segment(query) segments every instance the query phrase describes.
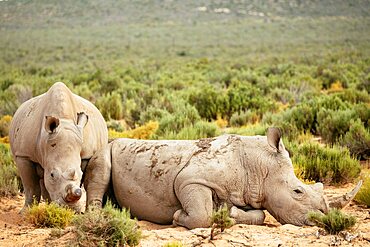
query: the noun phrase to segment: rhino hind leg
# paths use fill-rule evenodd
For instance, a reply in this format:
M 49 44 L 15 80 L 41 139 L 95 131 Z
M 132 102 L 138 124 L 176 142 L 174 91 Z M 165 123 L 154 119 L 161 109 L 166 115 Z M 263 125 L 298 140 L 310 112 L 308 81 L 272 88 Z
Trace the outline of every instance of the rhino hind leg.
M 242 224 L 257 225 L 261 225 L 264 223 L 265 215 L 263 211 L 264 210 L 258 210 L 256 209 L 245 211 L 233 206 L 230 210 L 230 217 L 234 219 L 236 224 Z
M 38 203 L 40 202 L 41 194 L 40 179 L 38 175 L 37 174 L 36 165 L 31 161 L 25 158 L 20 157 L 16 157 L 15 162 L 18 168 L 19 173 L 24 188 L 25 198 L 25 203 L 23 208 L 20 213 L 24 213 L 26 209 L 34 203 Z
M 182 206 L 182 209 L 178 210 L 174 213 L 173 220 L 173 225 L 180 225 L 191 229 L 210 226 L 210 218 L 213 210 L 212 193 L 211 189 L 205 186 L 197 184 L 191 184 L 186 186 L 177 193 L 177 196 Z

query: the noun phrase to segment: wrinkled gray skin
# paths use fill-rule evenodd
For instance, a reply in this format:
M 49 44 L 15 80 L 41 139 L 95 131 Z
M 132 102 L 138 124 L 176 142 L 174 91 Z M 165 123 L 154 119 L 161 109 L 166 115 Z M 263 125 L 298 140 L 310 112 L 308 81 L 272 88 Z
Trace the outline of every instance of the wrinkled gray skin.
M 280 130 L 270 127 L 267 136 L 256 136 L 248 137 L 232 135 L 224 135 L 216 138 L 204 139 L 196 141 L 178 141 L 174 140 L 156 141 L 148 141 L 128 139 L 116 139 L 106 148 L 97 152 L 90 161 L 87 168 L 85 184 L 87 192 L 87 204 L 101 206 L 103 196 L 112 184 L 115 197 L 120 206 L 129 208 L 134 217 L 162 224 L 168 224 L 172 223 L 190 228 L 205 227 L 210 226 L 210 217 L 213 210 L 226 202 L 230 210 L 230 215 L 236 223 L 253 224 L 263 224 L 265 216 L 263 209 L 268 210 L 279 222 L 297 225 L 306 225 L 311 223 L 305 218 L 308 211 L 328 212 L 328 205 L 323 194 L 323 185 L 319 183 L 312 185 L 307 185 L 303 183 L 295 176 L 290 158 L 281 140 Z
M 106 146 L 108 142 L 107 128 L 104 119 L 96 107 L 88 101 L 74 94 L 63 83 L 59 82 L 53 85 L 46 93 L 33 98 L 23 103 L 16 112 L 11 123 L 9 136 L 12 153 L 22 181 L 25 193 L 25 203 L 22 212 L 34 202 L 39 203 L 41 195 L 47 200 L 56 202 L 62 205 L 66 205 L 78 211 L 84 211 L 86 204 L 86 194 L 81 184 L 83 169 L 87 162 L 97 150 Z

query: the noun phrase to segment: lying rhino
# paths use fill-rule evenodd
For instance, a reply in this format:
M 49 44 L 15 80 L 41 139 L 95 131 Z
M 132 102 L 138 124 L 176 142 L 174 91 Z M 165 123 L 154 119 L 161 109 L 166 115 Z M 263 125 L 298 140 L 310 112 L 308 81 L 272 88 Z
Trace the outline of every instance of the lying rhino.
M 281 140 L 280 131 L 276 128 L 269 128 L 267 136 L 256 136 L 248 137 L 232 135 L 224 135 L 217 138 L 204 139 L 196 141 L 149 141 L 126 139 L 116 139 L 107 147 L 97 152 L 90 161 L 86 170 L 86 177 L 87 203 L 101 206 L 103 194 L 107 192 L 111 182 L 114 194 L 120 206 L 130 208 L 131 213 L 138 218 L 162 224 L 168 224 L 172 223 L 190 228 L 205 227 L 210 226 L 210 217 L 213 210 L 225 203 L 230 207 L 230 215 L 236 223 L 255 224 L 263 224 L 265 216 L 264 208 L 280 222 L 301 225 L 311 224 L 306 217 L 307 211 L 327 212 L 329 207 L 323 194 L 323 186 L 320 182 L 313 185 L 307 185 L 301 182 L 294 174 L 291 160 Z
M 97 108 L 90 102 L 74 94 L 63 83 L 57 82 L 47 92 L 23 103 L 16 112 L 11 123 L 9 136 L 12 153 L 22 181 L 25 193 L 25 204 L 22 211 L 34 201 L 39 202 L 41 195 L 46 199 L 74 208 L 78 211 L 84 210 L 86 195 L 84 190 L 80 188 L 83 172 L 81 166 L 91 158 L 95 151 L 106 146 L 108 142 L 107 128 L 104 119 Z

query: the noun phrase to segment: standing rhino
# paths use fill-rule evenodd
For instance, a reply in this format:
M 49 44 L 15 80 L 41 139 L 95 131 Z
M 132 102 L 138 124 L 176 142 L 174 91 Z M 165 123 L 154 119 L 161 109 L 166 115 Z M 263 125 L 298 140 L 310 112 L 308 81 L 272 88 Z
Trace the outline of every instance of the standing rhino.
M 86 195 L 81 186 L 83 164 L 87 162 L 98 149 L 102 148 L 108 144 L 108 137 L 106 124 L 99 110 L 90 102 L 74 94 L 63 83 L 59 82 L 53 85 L 46 93 L 33 98 L 23 103 L 16 112 L 12 120 L 9 133 L 11 149 L 25 192 L 25 204 L 22 211 L 34 202 L 39 203 L 41 195 L 46 199 L 63 205 L 67 205 L 79 211 L 84 210 Z
M 310 224 L 306 217 L 307 211 L 327 212 L 329 207 L 323 193 L 323 186 L 320 182 L 313 185 L 307 185 L 301 182 L 294 174 L 291 160 L 281 140 L 280 130 L 276 128 L 270 128 L 266 136 L 256 136 L 248 137 L 233 135 L 225 135 L 215 138 L 203 139 L 196 141 L 149 141 L 126 139 L 116 139 L 105 148 L 97 152 L 90 161 L 86 170 L 87 204 L 101 206 L 103 194 L 107 192 L 111 183 L 115 197 L 120 206 L 130 208 L 131 213 L 138 218 L 162 224 L 168 224 L 172 223 L 190 228 L 205 227 L 210 226 L 210 217 L 213 210 L 226 203 L 230 209 L 230 215 L 236 223 L 253 224 L 263 224 L 265 216 L 263 208 L 273 215 L 279 222 L 297 225 L 305 225 Z M 355 192 L 352 192 L 348 199 L 352 199 Z

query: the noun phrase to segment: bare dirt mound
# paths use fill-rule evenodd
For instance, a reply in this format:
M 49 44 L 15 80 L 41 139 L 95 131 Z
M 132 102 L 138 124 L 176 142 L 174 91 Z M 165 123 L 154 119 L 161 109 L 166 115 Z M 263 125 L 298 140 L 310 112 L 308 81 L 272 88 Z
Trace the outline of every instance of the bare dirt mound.
M 222 233 L 217 235 L 215 240 L 209 241 L 210 228 L 202 228 L 191 230 L 181 227 L 163 226 L 144 221 L 139 221 L 143 237 L 139 246 L 162 246 L 167 243 L 175 241 L 181 242 L 185 246 L 327 246 L 331 245 L 354 246 L 370 246 L 370 209 L 352 203 L 344 211 L 357 217 L 358 223 L 355 228 L 350 232 L 336 236 L 330 235 L 324 235 L 323 231 L 316 227 L 299 227 L 291 225 L 282 225 L 269 215 L 262 226 L 236 225 Z M 0 246 L 71 246 L 70 241 L 76 237 L 72 232 L 67 230 L 62 236 L 55 237 L 52 229 L 43 229 L 35 228 L 28 224 L 22 216 L 18 213 L 22 207 L 24 202 L 23 196 L 19 196 L 14 198 L 0 198 Z M 353 185 L 348 185 L 340 188 L 332 187 L 325 188 L 325 191 L 328 196 L 333 196 L 342 194 L 350 189 Z

